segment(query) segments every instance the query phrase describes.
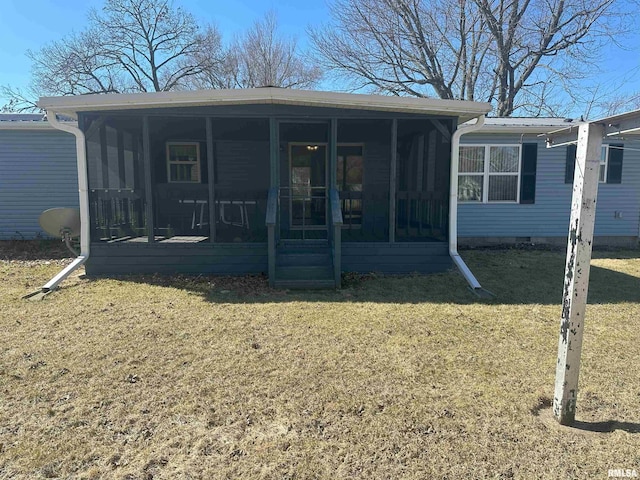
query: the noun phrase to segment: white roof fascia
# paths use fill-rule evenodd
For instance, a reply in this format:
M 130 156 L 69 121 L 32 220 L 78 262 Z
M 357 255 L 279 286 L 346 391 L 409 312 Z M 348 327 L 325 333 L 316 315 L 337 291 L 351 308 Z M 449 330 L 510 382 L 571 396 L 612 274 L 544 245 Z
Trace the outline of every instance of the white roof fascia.
M 605 130 L 604 137 L 618 137 L 624 135 L 636 135 L 640 134 L 640 109 L 628 112 L 603 118 L 598 120 L 583 122 L 593 124 L 602 124 Z M 577 142 L 577 124 L 572 127 L 550 131 L 546 135 L 547 147 L 550 148 Z
M 558 125 L 540 126 L 539 125 L 533 126 L 530 125 L 526 126 L 515 126 L 511 125 L 507 126 L 492 125 L 486 126 L 487 125 L 475 132 L 467 134 L 470 135 L 495 134 L 501 133 L 516 134 L 528 134 L 537 135 L 547 133 L 551 129 L 558 128 Z
M 199 106 L 254 104 L 277 104 L 343 108 L 452 116 L 460 117 L 461 122 L 486 114 L 491 110 L 491 105 L 487 103 L 453 100 L 375 95 L 288 89 L 271 87 L 264 88 L 184 91 L 120 94 L 106 94 L 53 97 L 42 97 L 38 103 L 40 108 L 70 115 L 74 115 L 80 111 L 113 110 Z
M 0 130 L 56 130 L 49 122 L 43 121 L 39 122 L 33 121 L 0 121 Z M 77 122 L 63 122 L 74 126 L 77 125 Z
M 490 117 L 485 120 L 485 124 L 478 130 L 469 135 L 496 134 L 544 134 L 550 131 L 574 126 L 578 123 L 572 121 L 568 121 L 563 118 L 513 117 Z

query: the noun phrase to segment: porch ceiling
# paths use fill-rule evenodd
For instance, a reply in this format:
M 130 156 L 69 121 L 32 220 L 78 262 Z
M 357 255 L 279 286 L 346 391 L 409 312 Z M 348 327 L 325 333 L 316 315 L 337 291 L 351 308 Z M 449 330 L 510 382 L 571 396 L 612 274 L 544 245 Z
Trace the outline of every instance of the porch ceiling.
M 87 95 L 56 97 L 41 97 L 38 103 L 39 107 L 75 117 L 77 112 L 86 111 L 140 109 L 199 106 L 257 104 L 291 105 L 340 108 L 458 117 L 461 123 L 490 112 L 492 106 L 488 103 L 466 101 L 403 97 L 287 89 L 270 87 L 265 88 L 158 92 L 148 93 Z

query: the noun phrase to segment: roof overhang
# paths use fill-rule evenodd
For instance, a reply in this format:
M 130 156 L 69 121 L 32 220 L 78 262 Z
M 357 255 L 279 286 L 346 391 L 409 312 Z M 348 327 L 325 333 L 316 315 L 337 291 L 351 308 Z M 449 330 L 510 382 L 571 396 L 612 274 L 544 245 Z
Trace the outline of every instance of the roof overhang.
M 76 117 L 78 112 L 123 110 L 202 106 L 257 104 L 292 105 L 367 110 L 458 117 L 461 123 L 485 114 L 491 111 L 491 105 L 487 103 L 453 100 L 344 93 L 288 89 L 272 87 L 266 88 L 203 90 L 121 94 L 101 94 L 39 98 L 38 107 Z
M 550 131 L 559 129 L 569 125 L 577 125 L 571 120 L 560 118 L 547 118 L 543 119 L 537 118 L 527 118 L 523 117 L 519 118 L 511 117 L 504 118 L 494 117 L 485 118 L 485 124 L 478 130 L 467 135 L 500 134 L 513 134 L 536 135 L 545 134 Z
M 0 122 L 0 130 L 42 131 L 51 131 L 56 130 L 48 121 L 33 122 L 23 121 L 25 122 L 18 121 L 14 122 Z M 71 125 L 77 125 L 77 121 L 69 122 L 66 121 L 63 123 L 67 123 Z
M 48 122 L 44 121 L 35 122 L 23 121 L 0 121 L 0 130 L 55 130 Z
M 48 122 L 45 113 L 39 113 L 35 114 L 29 113 L 0 113 L 0 130 L 55 130 L 55 128 Z M 67 118 L 59 119 L 66 124 L 76 125 L 78 123 Z
M 604 126 L 604 138 L 615 137 L 619 137 L 623 135 L 640 135 L 640 109 L 628 112 L 592 121 L 578 123 L 567 128 L 553 130 L 546 133 L 546 143 L 548 148 L 576 143 L 577 139 L 579 126 L 586 124 L 599 124 Z

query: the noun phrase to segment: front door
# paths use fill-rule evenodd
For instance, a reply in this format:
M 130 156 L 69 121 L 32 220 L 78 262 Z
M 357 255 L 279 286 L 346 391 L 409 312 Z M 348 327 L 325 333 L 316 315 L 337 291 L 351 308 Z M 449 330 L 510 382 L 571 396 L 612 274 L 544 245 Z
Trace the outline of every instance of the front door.
M 326 238 L 327 212 L 327 144 L 301 143 L 289 143 L 289 175 L 288 196 L 289 224 L 292 231 L 298 231 L 300 235 L 294 235 L 295 238 L 307 239 L 318 238 Z

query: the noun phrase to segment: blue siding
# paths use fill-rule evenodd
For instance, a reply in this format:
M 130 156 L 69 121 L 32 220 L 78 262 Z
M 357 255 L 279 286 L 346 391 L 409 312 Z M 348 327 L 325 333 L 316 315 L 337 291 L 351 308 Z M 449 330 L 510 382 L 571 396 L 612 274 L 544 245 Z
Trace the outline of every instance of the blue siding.
M 566 147 L 547 149 L 543 141 L 532 135 L 485 135 L 466 135 L 461 138 L 461 144 L 495 144 L 508 143 L 512 144 L 538 142 L 538 155 L 535 204 L 460 204 L 458 208 L 458 233 L 460 237 L 561 237 L 567 235 L 570 215 L 572 185 L 564 184 Z M 599 184 L 595 230 L 595 236 L 638 236 L 640 211 L 640 151 L 625 150 L 623 160 L 622 184 Z M 622 212 L 622 218 L 613 218 L 616 211 Z
M 0 239 L 30 239 L 44 234 L 38 224 L 38 217 L 44 210 L 54 207 L 78 207 L 78 192 L 75 142 L 73 135 L 55 130 L 0 130 Z

